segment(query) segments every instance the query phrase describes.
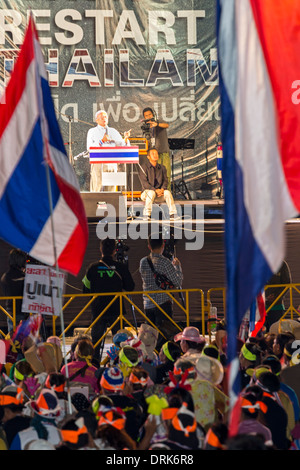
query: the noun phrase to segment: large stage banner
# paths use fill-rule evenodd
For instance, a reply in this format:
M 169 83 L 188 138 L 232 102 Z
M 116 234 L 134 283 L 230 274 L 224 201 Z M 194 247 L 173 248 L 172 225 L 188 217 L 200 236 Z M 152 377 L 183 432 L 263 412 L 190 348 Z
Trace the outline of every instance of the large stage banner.
M 40 0 L 16 2 L 12 0 L 0 0 L 0 93 L 8 79 L 23 39 L 30 9 L 34 15 L 48 73 L 48 77 L 59 123 L 69 157 L 77 174 L 81 191 L 89 191 L 90 164 L 85 157 L 73 158 L 85 151 L 87 131 L 95 125 L 94 118 L 96 110 L 105 109 L 109 116 L 109 125 L 122 133 L 132 128 L 131 137 L 143 137 L 142 124 L 144 108 L 151 107 L 159 120 L 169 123 L 168 138 L 195 139 L 194 149 L 174 149 L 170 152 L 174 162 L 175 182 L 183 177 L 194 199 L 200 198 L 208 188 L 215 195 L 218 189 L 217 166 L 217 150 L 220 133 L 219 91 L 216 42 L 216 0 L 172 0 L 69 0 L 65 3 L 51 0 Z M 6 99 L 2 93 L 1 104 Z

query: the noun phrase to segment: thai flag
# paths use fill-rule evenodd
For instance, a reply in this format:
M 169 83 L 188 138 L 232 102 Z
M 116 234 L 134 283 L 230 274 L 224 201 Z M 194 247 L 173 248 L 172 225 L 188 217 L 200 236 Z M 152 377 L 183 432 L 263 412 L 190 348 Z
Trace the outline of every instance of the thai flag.
M 87 244 L 88 236 L 87 221 L 76 176 L 66 154 L 55 114 L 42 53 L 33 19 L 30 18 L 22 47 L 7 87 L 5 104 L 0 104 L 0 237 L 13 246 L 20 248 L 36 259 L 52 266 L 57 264 L 61 269 L 77 275 L 81 267 Z
M 249 328 L 251 337 L 255 337 L 262 331 L 265 321 L 266 317 L 265 298 L 265 292 L 263 291 L 258 294 L 256 299 L 252 304 L 250 308 L 250 323 Z
M 238 378 L 239 363 L 236 348 L 236 341 L 239 325 L 245 313 L 272 275 L 278 271 L 284 258 L 285 250 L 284 226 L 287 219 L 299 213 L 300 205 L 300 152 L 299 147 L 300 107 L 294 104 L 295 80 L 299 77 L 300 63 L 300 31 L 299 26 L 300 2 L 285 0 L 217 0 L 217 34 L 219 61 L 221 104 L 223 160 L 223 179 L 225 203 L 225 229 L 227 296 L 227 308 L 229 386 L 232 405 L 238 394 L 240 384 Z
M 134 163 L 132 164 L 139 163 L 139 146 L 121 146 L 123 147 L 115 146 L 103 146 L 101 147 L 90 147 L 90 153 L 89 151 L 90 160 L 90 164 L 98 163 L 102 164 L 117 163 L 129 164 Z

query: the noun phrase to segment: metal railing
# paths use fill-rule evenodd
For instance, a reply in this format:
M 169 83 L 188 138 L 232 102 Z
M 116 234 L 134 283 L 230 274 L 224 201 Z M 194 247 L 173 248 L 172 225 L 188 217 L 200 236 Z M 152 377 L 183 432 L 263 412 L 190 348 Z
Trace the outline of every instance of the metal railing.
M 110 325 L 105 333 L 94 346 L 101 342 L 106 335 L 113 329 L 116 324 L 120 323 L 120 330 L 126 325 L 134 329 L 137 328 L 135 326 L 124 313 L 124 305 L 127 303 L 141 316 L 144 321 L 152 325 L 167 340 L 165 335 L 146 315 L 143 309 L 139 306 L 138 301 L 142 302 L 143 295 L 153 303 L 153 307 L 157 307 L 170 323 L 174 326 L 174 330 L 182 331 L 182 329 L 175 320 L 168 315 L 156 302 L 151 296 L 151 294 L 163 293 L 167 295 L 180 312 L 180 315 L 184 317 L 184 323 L 188 326 L 191 320 L 190 310 L 191 300 L 190 298 L 192 294 L 196 294 L 200 295 L 199 304 L 199 317 L 201 324 L 202 333 L 205 334 L 205 322 L 204 313 L 205 309 L 204 300 L 204 292 L 200 289 L 174 289 L 165 291 L 144 291 L 122 292 L 91 294 L 67 294 L 63 295 L 63 304 L 62 311 L 65 317 L 66 311 L 80 300 L 83 300 L 84 305 L 80 307 L 77 313 L 60 335 L 65 334 L 74 327 L 86 312 L 97 297 L 107 297 L 111 298 L 106 306 L 84 331 L 87 335 L 92 328 L 103 316 L 113 304 L 118 304 L 119 317 Z M 0 305 L 0 312 L 4 313 L 13 323 L 13 328 L 16 329 L 16 301 L 23 297 L 0 297 L 0 302 L 13 299 L 13 311 L 11 315 L 4 307 Z M 52 326 L 52 334 L 56 336 L 57 328 L 57 323 L 60 319 L 60 316 L 51 316 Z M 184 299 L 184 303 L 177 300 L 177 295 Z M 0 330 L 0 333 L 4 336 L 4 332 Z
M 200 332 L 204 335 L 206 334 L 206 322 L 210 315 L 210 307 L 217 304 L 221 306 L 222 318 L 226 319 L 226 287 L 220 287 L 218 288 L 212 288 L 207 291 L 206 298 L 202 289 L 176 289 L 165 291 L 139 291 L 114 293 L 84 294 L 64 294 L 62 311 L 65 315 L 66 311 L 80 300 L 84 301 L 84 306 L 80 307 L 78 312 L 61 334 L 66 334 L 83 316 L 97 297 L 112 297 L 106 306 L 85 330 L 87 334 L 108 310 L 114 303 L 118 303 L 119 315 L 117 319 L 109 326 L 107 332 L 99 339 L 99 343 L 112 330 L 117 323 L 120 323 L 120 328 L 128 326 L 136 330 L 136 327 L 124 313 L 124 306 L 126 302 L 139 314 L 143 321 L 147 322 L 157 329 L 162 336 L 167 339 L 163 332 L 147 317 L 143 309 L 138 303 L 143 304 L 141 299 L 145 296 L 159 309 L 169 322 L 173 325 L 175 330 L 182 331 L 181 326 L 172 318 L 152 299 L 151 294 L 163 293 L 169 296 L 173 303 L 178 309 L 185 325 L 189 326 L 191 322 L 196 322 L 201 324 Z M 267 297 L 268 290 L 272 288 L 281 289 L 281 291 L 266 310 L 267 314 L 276 304 L 281 299 L 285 296 L 285 302 L 289 305 L 283 312 L 282 319 L 288 317 L 292 319 L 295 315 L 300 316 L 300 311 L 295 307 L 296 297 L 296 293 L 299 298 L 298 302 L 300 303 L 300 284 L 284 284 L 280 285 L 271 285 L 265 286 L 265 293 Z M 2 313 L 11 320 L 15 330 L 16 326 L 16 301 L 23 299 L 20 297 L 0 297 L 0 314 Z M 199 313 L 191 318 L 191 294 L 196 294 L 200 295 L 199 304 Z M 61 318 L 58 316 L 51 316 L 53 335 L 56 335 L 57 327 L 57 322 Z M 12 300 L 12 313 L 10 313 L 1 305 L 2 301 Z M 184 297 L 184 302 L 179 301 L 176 296 Z M 4 332 L 0 330 L 0 335 L 5 336 Z
M 273 301 L 266 309 L 267 314 L 279 301 L 284 299 L 287 306 L 283 313 L 281 319 L 284 319 L 286 317 L 293 319 L 294 315 L 300 316 L 300 311 L 295 306 L 296 299 L 295 294 L 299 295 L 298 301 L 300 306 L 300 284 L 279 284 L 274 285 L 269 285 L 265 286 L 264 290 L 266 299 L 268 296 L 268 291 L 275 288 L 281 291 Z M 226 320 L 226 288 L 222 287 L 218 288 L 212 288 L 207 291 L 207 305 L 209 306 L 215 303 L 221 303 L 221 307 L 224 313 L 224 317 Z

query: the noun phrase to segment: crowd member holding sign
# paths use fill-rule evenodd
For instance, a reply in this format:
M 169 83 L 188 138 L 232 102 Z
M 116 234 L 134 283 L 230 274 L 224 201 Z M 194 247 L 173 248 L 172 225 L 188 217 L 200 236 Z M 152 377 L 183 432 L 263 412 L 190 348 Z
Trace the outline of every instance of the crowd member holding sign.
M 89 266 L 83 279 L 83 293 L 107 293 L 127 291 L 133 291 L 135 284 L 127 265 L 114 260 L 116 252 L 116 241 L 108 238 L 100 241 L 100 247 L 101 257 L 99 261 L 93 263 Z M 120 313 L 120 303 L 118 298 L 112 304 L 95 324 L 92 328 L 92 340 L 95 347 L 95 356 L 98 360 L 101 348 L 101 344 L 95 345 L 103 335 L 108 327 L 117 319 Z M 113 296 L 98 296 L 92 304 L 92 317 L 94 321 L 113 299 Z M 112 329 L 113 334 L 117 332 L 118 325 Z
M 99 147 L 112 144 L 123 146 L 129 142 L 128 139 L 130 135 L 130 131 L 124 132 L 124 139 L 117 130 L 111 127 L 108 127 L 108 114 L 103 110 L 98 110 L 95 115 L 96 127 L 90 129 L 87 134 L 87 150 L 89 151 L 91 147 Z M 104 165 L 96 164 L 92 164 L 91 167 L 90 192 L 100 192 L 102 189 L 102 171 L 117 171 L 117 164 L 110 164 Z

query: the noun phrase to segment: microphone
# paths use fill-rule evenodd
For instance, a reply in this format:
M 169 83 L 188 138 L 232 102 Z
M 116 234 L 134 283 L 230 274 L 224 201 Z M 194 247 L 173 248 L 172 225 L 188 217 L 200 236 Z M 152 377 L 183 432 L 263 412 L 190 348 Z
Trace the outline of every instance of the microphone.
M 84 157 L 90 156 L 89 155 L 89 151 L 84 151 L 74 157 L 74 160 L 77 160 L 78 158 L 83 156 Z

